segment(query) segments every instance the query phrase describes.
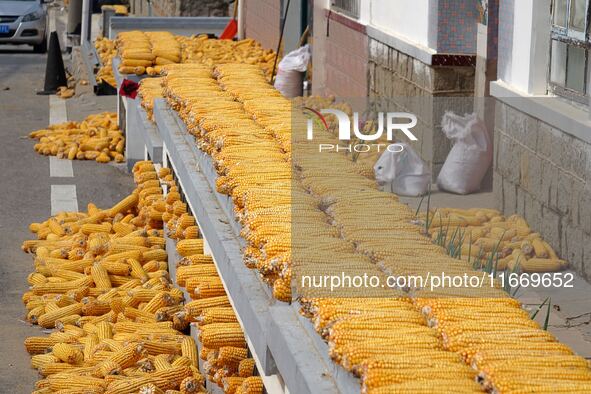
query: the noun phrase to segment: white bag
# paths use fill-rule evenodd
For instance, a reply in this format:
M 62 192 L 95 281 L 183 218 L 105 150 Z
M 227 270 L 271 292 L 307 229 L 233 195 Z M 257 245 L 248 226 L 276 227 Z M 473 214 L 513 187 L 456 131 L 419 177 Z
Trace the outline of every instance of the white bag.
M 399 152 L 385 151 L 380 157 L 374 166 L 375 177 L 378 183 L 383 187 L 384 191 L 388 191 L 403 196 L 419 196 L 423 195 L 428 191 L 428 187 L 431 180 L 431 174 L 428 167 L 416 152 L 407 143 L 398 143 L 404 149 Z
M 483 121 L 477 118 L 476 113 L 463 115 L 463 117 L 447 111 L 442 118 L 442 129 L 445 134 L 454 144 L 438 176 L 437 183 L 439 189 L 461 194 L 468 194 L 479 190 L 482 181 L 492 161 L 492 146 L 488 132 Z
M 275 80 L 274 87 L 286 97 L 291 98 L 301 96 L 303 91 L 303 72 L 307 69 L 310 58 L 310 53 L 309 46 L 307 44 L 287 54 L 279 63 L 277 73 Z

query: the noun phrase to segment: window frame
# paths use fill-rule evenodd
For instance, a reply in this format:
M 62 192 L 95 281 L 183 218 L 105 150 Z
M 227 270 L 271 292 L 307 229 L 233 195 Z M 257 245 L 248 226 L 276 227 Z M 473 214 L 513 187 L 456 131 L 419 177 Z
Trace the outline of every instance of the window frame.
M 360 17 L 361 4 L 361 0 L 330 0 L 330 6 L 331 10 L 334 10 L 345 15 L 354 19 L 359 19 Z M 346 5 L 350 5 L 352 9 L 348 9 L 350 8 Z
M 571 4 L 576 0 L 566 0 L 566 27 L 559 26 L 554 23 L 554 19 L 555 5 L 558 0 L 552 0 L 551 4 L 550 21 L 551 27 L 549 51 L 549 57 L 547 77 L 548 88 L 549 92 L 583 104 L 588 104 L 590 90 L 589 81 L 589 73 L 591 70 L 591 60 L 590 56 L 591 46 L 590 32 L 591 18 L 591 0 L 584 0 L 586 4 L 585 15 L 585 22 L 584 33 L 570 28 L 571 14 Z M 573 46 L 585 49 L 585 64 L 584 73 L 583 92 L 578 91 L 567 87 L 569 46 Z M 565 73 L 565 81 L 563 86 L 552 81 L 551 76 L 552 70 L 553 42 L 558 41 L 567 45 L 564 69 Z

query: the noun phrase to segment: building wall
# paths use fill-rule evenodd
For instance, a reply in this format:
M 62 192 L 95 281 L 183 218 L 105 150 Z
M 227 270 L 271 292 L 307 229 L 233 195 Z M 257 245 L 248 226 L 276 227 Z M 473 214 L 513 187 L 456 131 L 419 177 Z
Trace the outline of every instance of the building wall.
M 480 14 L 477 1 L 453 0 L 439 0 L 437 3 L 437 9 L 435 13 L 437 16 L 437 51 L 443 53 L 466 54 L 476 54 L 477 32 L 477 24 L 480 20 Z
M 494 193 L 501 209 L 507 215 L 517 213 L 524 216 L 533 230 L 539 232 L 553 246 L 560 257 L 568 261 L 572 268 L 591 281 L 591 145 L 497 100 L 495 130 Z
M 280 35 L 281 13 L 280 4 L 280 0 L 243 0 L 244 23 L 243 24 L 245 37 L 254 39 L 261 43 L 264 48 L 276 50 Z
M 367 97 L 368 91 L 367 79 L 368 73 L 368 39 L 364 26 L 342 15 L 327 12 L 326 9 L 315 7 L 314 22 L 313 55 L 313 94 L 332 95 L 344 98 L 352 98 Z
M 430 12 L 437 7 L 436 2 L 432 0 L 417 0 L 413 1 L 403 0 L 368 0 L 370 10 L 369 11 L 370 15 L 369 24 L 387 32 L 395 34 L 417 45 L 433 49 L 437 49 L 436 36 L 436 29 L 433 27 L 437 25 L 436 13 Z
M 432 66 L 370 37 L 369 46 L 369 94 L 370 102 L 375 104 L 386 103 L 388 111 L 401 109 L 408 110 L 418 116 L 419 123 L 412 131 L 418 139 L 412 146 L 431 167 L 434 180 L 435 179 L 452 145 L 441 130 L 440 122 L 445 110 L 453 110 L 457 113 L 472 112 L 475 76 L 474 66 Z

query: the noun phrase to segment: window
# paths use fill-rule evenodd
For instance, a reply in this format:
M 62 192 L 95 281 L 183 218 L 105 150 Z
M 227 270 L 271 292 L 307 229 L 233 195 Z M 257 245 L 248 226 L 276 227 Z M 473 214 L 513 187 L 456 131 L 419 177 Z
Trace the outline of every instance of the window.
M 588 90 L 589 52 L 591 45 L 589 34 L 590 14 L 589 0 L 552 0 L 552 23 L 550 53 L 549 88 L 554 93 L 581 102 L 585 103 Z
M 359 4 L 360 0 L 331 0 L 331 8 L 343 13 L 351 17 L 355 18 L 359 18 L 359 11 L 360 7 Z

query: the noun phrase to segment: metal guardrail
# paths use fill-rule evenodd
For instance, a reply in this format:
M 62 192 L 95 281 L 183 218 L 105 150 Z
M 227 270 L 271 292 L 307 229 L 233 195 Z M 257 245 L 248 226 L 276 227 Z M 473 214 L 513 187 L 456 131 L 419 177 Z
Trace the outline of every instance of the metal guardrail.
M 244 265 L 240 251 L 242 242 L 231 223 L 236 221 L 220 203 L 229 196 L 219 195 L 211 185 L 215 183 L 215 174 L 207 157 L 195 144 L 194 139 L 178 121 L 164 99 L 155 99 L 154 110 L 157 128 L 163 142 L 163 165 L 172 168 L 186 197 L 188 205 L 196 218 L 206 245 L 213 258 L 224 286 L 246 335 L 249 346 L 269 393 L 284 392 L 303 394 L 349 394 L 358 393 L 360 389 L 359 381 L 329 359 L 327 346 L 314 330 L 310 322 L 300 317 L 297 302 L 291 305 L 275 301 L 272 297 L 268 288 L 258 277 L 257 273 Z
M 110 18 L 109 35 L 109 39 L 114 39 L 119 32 L 132 30 L 153 31 L 168 31 L 174 34 L 188 36 L 202 34 L 212 34 L 218 36 L 224 29 L 230 19 L 229 17 L 151 17 L 113 16 Z

